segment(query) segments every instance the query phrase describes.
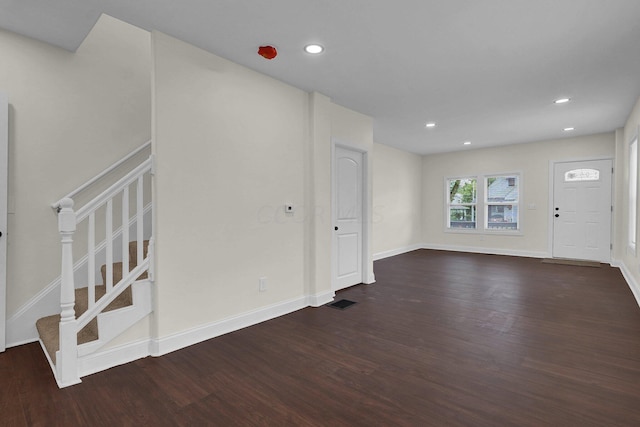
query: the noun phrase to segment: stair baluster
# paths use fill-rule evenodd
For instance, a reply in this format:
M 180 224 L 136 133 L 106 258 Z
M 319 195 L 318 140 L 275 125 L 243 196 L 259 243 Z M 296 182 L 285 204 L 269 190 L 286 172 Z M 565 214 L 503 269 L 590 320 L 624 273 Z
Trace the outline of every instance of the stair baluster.
M 106 227 L 105 231 L 106 239 L 106 282 L 105 282 L 107 294 L 111 292 L 114 284 L 113 269 L 113 206 L 112 199 L 108 199 L 106 203 L 105 214 L 105 223 Z
M 95 304 L 95 273 L 96 269 L 95 260 L 95 214 L 93 211 L 88 218 L 88 266 L 88 308 L 91 309 Z
M 73 199 L 66 198 L 61 201 L 61 210 L 58 216 L 58 227 L 61 235 L 62 253 L 61 284 L 61 315 L 59 327 L 59 351 L 57 361 L 58 379 L 63 386 L 75 384 L 80 382 L 77 366 L 77 337 L 76 320 L 74 307 L 75 303 L 75 295 L 73 269 L 73 253 L 72 246 L 74 233 L 76 229 L 76 215 L 73 209 Z
M 136 212 L 137 220 L 137 251 L 136 266 L 140 264 L 144 258 L 143 251 L 143 224 L 144 207 L 143 198 L 143 176 L 141 175 L 137 181 L 137 188 L 136 192 L 137 202 Z
M 122 195 L 122 224 L 128 224 L 122 227 L 122 267 L 123 272 L 122 277 L 125 277 L 130 270 L 129 265 L 129 229 L 128 225 L 129 221 L 129 187 L 128 185 L 124 187 Z

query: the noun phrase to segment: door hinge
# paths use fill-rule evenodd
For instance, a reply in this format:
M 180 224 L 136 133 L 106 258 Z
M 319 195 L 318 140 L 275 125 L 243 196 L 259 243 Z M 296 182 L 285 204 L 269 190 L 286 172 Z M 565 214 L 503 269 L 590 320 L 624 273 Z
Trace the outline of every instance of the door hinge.
M 612 242 L 610 245 L 610 248 L 612 251 L 613 247 Z
M 612 205 L 611 207 L 611 212 L 615 211 L 614 210 L 614 208 Z

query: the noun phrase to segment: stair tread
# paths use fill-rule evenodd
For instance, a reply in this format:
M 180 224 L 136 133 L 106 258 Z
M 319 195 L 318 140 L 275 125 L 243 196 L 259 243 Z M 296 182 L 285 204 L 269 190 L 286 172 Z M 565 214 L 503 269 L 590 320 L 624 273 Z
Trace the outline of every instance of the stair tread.
M 122 279 L 123 275 L 123 271 L 122 262 L 113 263 L 113 284 L 117 284 Z M 106 264 L 101 266 L 101 272 L 103 283 L 106 283 Z M 140 275 L 137 280 L 147 279 L 148 275 L 146 271 Z M 129 271 L 136 267 L 135 261 L 129 264 Z
M 53 363 L 56 364 L 56 353 L 59 349 L 59 332 L 60 314 L 40 318 L 35 324 L 41 340 Z M 77 339 L 78 344 L 84 344 L 99 339 L 98 332 L 97 318 L 93 318 L 89 323 L 78 332 Z M 133 305 L 133 299 L 130 285 L 108 305 L 102 312 L 111 311 Z M 74 307 L 76 319 L 88 310 L 88 287 L 84 287 L 75 289 L 75 305 Z M 129 271 L 136 267 L 137 249 L 137 241 L 132 241 L 129 245 L 130 260 L 129 267 Z M 123 262 L 117 262 L 113 264 L 113 281 L 116 285 L 123 277 Z M 95 285 L 95 299 L 98 300 L 106 294 L 106 285 Z M 143 255 L 146 257 L 148 249 L 148 240 L 143 241 Z M 106 265 L 102 265 L 101 271 L 103 282 L 106 282 Z M 149 278 L 146 271 L 135 280 L 143 280 Z
M 83 288 L 79 288 L 75 290 L 75 299 L 76 303 L 75 305 L 76 317 L 78 317 L 85 313 L 88 309 L 88 287 Z M 122 292 L 118 297 L 103 310 L 105 311 L 109 311 L 131 305 L 132 301 L 131 289 L 129 287 Z M 96 300 L 105 295 L 106 289 L 106 285 L 97 285 L 95 288 L 95 296 Z
M 39 319 L 36 323 L 36 327 L 43 342 L 54 364 L 55 362 L 55 354 L 59 349 L 59 329 L 60 315 L 53 315 Z M 98 333 L 97 318 L 93 318 L 78 334 L 78 344 L 82 344 L 99 339 Z M 132 305 L 132 294 L 131 289 L 129 286 L 102 311 L 105 312 L 114 310 Z M 76 304 L 74 308 L 76 312 L 76 319 L 88 310 L 88 287 L 75 289 Z M 95 287 L 96 300 L 105 295 L 106 285 L 99 285 Z
M 60 315 L 52 315 L 40 319 L 35 323 L 40 337 L 53 363 L 56 364 L 56 353 L 59 349 L 59 331 Z M 98 335 L 97 318 L 94 318 L 83 328 L 80 331 L 77 336 L 78 344 L 84 344 L 98 339 Z

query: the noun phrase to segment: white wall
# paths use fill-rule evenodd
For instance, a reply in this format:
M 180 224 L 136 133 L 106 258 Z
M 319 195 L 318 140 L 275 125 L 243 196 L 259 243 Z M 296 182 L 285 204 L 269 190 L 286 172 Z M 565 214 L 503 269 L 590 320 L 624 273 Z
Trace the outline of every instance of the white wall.
M 307 93 L 291 87 L 160 33 L 154 33 L 155 126 L 154 141 L 157 158 L 156 194 L 157 284 L 157 308 L 158 334 L 164 336 L 303 295 L 303 226 L 302 209 L 287 215 L 283 209 L 285 203 L 300 205 L 303 201 L 303 150 L 307 135 Z M 258 279 L 265 276 L 268 281 L 268 292 L 258 292 Z
M 157 167 L 154 185 L 156 200 L 155 234 L 157 255 L 156 298 L 154 337 L 159 344 L 154 353 L 170 351 L 176 345 L 212 336 L 225 329 L 217 326 L 223 323 L 233 330 L 238 320 L 267 313 L 275 314 L 290 302 L 318 305 L 331 299 L 330 257 L 332 229 L 330 225 L 330 177 L 332 140 L 340 140 L 368 151 L 372 148 L 372 123 L 370 118 L 334 104 L 321 94 L 309 94 L 155 31 L 152 35 L 153 57 L 154 105 L 153 136 Z M 268 291 L 258 292 L 259 277 L 267 277 Z M 294 214 L 284 214 L 285 202 L 296 206 Z
M 399 250 L 405 250 L 417 247 L 422 243 L 422 156 L 403 151 L 381 144 L 374 144 L 373 159 L 373 252 L 375 258 L 395 253 Z
M 0 50 L 4 56 L 0 68 L 0 89 L 7 92 L 10 106 L 9 169 L 9 196 L 7 313 L 9 317 L 39 291 L 60 274 L 60 245 L 57 230 L 57 219 L 49 205 L 150 138 L 150 38 L 147 32 L 103 15 L 77 52 L 73 53 L 5 31 L 0 31 Z
M 423 160 L 423 240 L 428 247 L 545 257 L 550 256 L 548 252 L 549 228 L 549 169 L 550 161 L 564 161 L 596 158 L 615 157 L 615 133 L 530 143 L 425 156 Z M 470 234 L 445 232 L 445 208 L 444 181 L 446 177 L 511 172 L 521 172 L 522 195 L 520 204 L 522 235 L 494 235 L 486 233 Z M 535 204 L 535 210 L 528 209 L 528 204 Z
M 614 257 L 617 264 L 621 268 L 626 280 L 630 285 L 639 303 L 640 303 L 640 248 L 636 247 L 635 252 L 628 247 L 628 223 L 629 201 L 628 191 L 629 185 L 629 144 L 638 133 L 638 126 L 640 126 L 640 97 L 631 112 L 623 128 L 616 131 L 616 165 L 615 188 L 616 206 L 615 217 L 616 221 L 614 229 L 615 236 Z

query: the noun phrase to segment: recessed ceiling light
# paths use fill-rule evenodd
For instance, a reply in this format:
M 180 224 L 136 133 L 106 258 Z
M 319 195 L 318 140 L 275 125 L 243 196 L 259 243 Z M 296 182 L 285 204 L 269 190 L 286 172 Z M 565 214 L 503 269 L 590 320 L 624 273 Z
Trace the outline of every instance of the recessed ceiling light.
M 471 141 L 466 141 L 462 144 L 467 145 L 471 145 Z
M 565 131 L 572 131 L 576 128 L 572 127 L 568 127 L 563 129 Z
M 306 46 L 305 45 L 304 51 L 310 54 L 319 54 L 323 52 L 324 51 L 324 47 L 318 44 L 310 44 Z
M 561 98 L 554 101 L 555 104 L 561 104 L 566 103 L 570 101 L 570 98 Z
M 436 126 L 436 123 L 430 122 L 428 123 L 426 123 L 426 128 L 432 128 Z

